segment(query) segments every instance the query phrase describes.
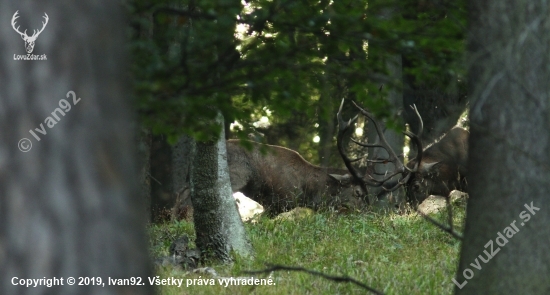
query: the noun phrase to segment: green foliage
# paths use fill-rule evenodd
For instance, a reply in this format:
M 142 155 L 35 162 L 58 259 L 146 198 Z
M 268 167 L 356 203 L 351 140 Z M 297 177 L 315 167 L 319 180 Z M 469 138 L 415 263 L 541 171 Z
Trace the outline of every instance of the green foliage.
M 401 215 L 370 213 L 362 214 L 342 215 L 326 212 L 295 220 L 271 220 L 263 217 L 257 224 L 246 224 L 247 233 L 255 249 L 256 258 L 252 260 L 239 259 L 232 265 L 212 265 L 220 276 L 248 276 L 243 271 L 264 269 L 266 263 L 303 267 L 333 275 L 347 275 L 388 294 L 452 294 L 454 285 L 451 280 L 455 275 L 460 247 L 460 243 L 449 235 L 434 226 L 415 213 Z M 366 291 L 347 283 L 337 283 L 303 273 L 291 272 L 274 272 L 276 286 L 257 286 L 254 291 L 260 294 L 365 294 Z M 166 287 L 161 288 L 161 294 L 213 294 L 226 293 L 241 294 L 253 292 L 254 287 L 224 287 L 218 286 Z M 189 279 L 198 278 L 200 274 L 193 274 L 182 272 L 174 272 L 169 268 L 157 270 L 159 276 Z M 463 204 L 455 208 L 455 223 L 461 231 L 464 218 L 465 209 Z M 444 223 L 447 216 L 441 212 L 433 216 Z M 153 236 L 158 236 L 157 232 L 163 232 L 162 227 L 152 228 Z M 178 227 L 178 225 L 166 224 L 165 228 Z M 210 276 L 202 274 L 202 278 L 210 278 Z
M 216 1 L 212 0 L 188 1 L 133 0 L 128 4 L 132 23 L 131 48 L 133 56 L 133 79 L 138 108 L 143 122 L 157 133 L 163 133 L 173 137 L 183 132 L 205 139 L 217 134 L 219 127 L 211 123 L 217 110 L 221 110 L 226 119 L 250 123 L 252 114 L 265 107 L 281 120 L 289 119 L 293 111 L 312 112 L 312 105 L 321 95 L 325 95 L 336 104 L 343 98 L 355 99 L 380 116 L 391 116 L 391 108 L 378 88 L 383 84 L 388 87 L 400 87 L 400 79 L 388 75 L 387 67 L 394 56 L 401 54 L 407 57 L 413 67 L 408 71 L 419 79 L 449 83 L 463 72 L 459 62 L 463 52 L 465 22 L 464 1 L 416 1 L 408 0 L 386 1 L 334 1 L 255 0 L 244 2 L 237 0 Z M 318 111 L 319 116 L 335 116 L 332 112 Z

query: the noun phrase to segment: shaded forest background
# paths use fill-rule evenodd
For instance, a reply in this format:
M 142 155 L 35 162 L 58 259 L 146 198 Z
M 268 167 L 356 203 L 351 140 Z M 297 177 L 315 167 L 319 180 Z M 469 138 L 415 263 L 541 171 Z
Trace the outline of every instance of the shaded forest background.
M 221 126 L 212 123 L 218 109 L 224 115 L 226 138 L 242 138 L 283 146 L 296 150 L 311 163 L 327 167 L 344 167 L 336 148 L 336 112 L 341 99 L 352 99 L 367 107 L 394 132 L 404 131 L 406 122 L 412 131 L 418 130 L 418 122 L 408 105 L 416 104 L 425 124 L 422 140 L 427 145 L 454 125 L 467 104 L 464 80 L 466 65 L 464 57 L 466 21 L 465 1 L 260 1 L 236 1 L 133 1 L 128 3 L 131 22 L 132 75 L 142 129 L 141 152 L 151 156 L 141 175 L 152 194 L 153 219 L 160 217 L 186 182 L 189 137 L 202 140 L 216 134 Z M 370 131 L 366 123 L 359 121 L 357 127 L 362 129 L 353 136 L 366 138 Z M 348 105 L 343 117 L 351 117 L 354 111 Z M 356 154 L 367 154 L 365 150 L 356 150 Z

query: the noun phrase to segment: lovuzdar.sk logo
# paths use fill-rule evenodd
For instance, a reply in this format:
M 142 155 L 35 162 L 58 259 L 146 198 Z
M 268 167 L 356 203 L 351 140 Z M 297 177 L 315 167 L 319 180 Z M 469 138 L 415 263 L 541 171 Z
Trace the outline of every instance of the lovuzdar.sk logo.
M 16 19 L 19 18 L 18 11 L 16 11 L 13 16 L 11 22 L 13 28 L 21 37 L 24 41 L 25 45 L 25 49 L 27 53 L 26 55 L 18 55 L 14 54 L 14 60 L 48 60 L 45 54 L 40 55 L 36 55 L 32 54 L 34 49 L 36 40 L 45 28 L 48 23 L 49 19 L 48 15 L 45 12 L 43 18 L 46 20 L 42 22 L 43 26 L 40 30 L 33 30 L 32 36 L 27 35 L 27 29 L 22 32 L 19 30 L 20 26 L 16 26 Z

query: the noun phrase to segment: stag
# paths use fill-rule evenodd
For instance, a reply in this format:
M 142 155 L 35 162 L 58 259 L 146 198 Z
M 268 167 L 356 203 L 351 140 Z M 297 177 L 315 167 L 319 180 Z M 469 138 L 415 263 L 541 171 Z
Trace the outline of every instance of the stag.
M 33 35 L 29 37 L 26 33 L 26 29 L 24 32 L 20 32 L 19 29 L 20 25 L 16 27 L 16 19 L 19 18 L 18 11 L 16 11 L 13 16 L 11 22 L 13 28 L 16 32 L 20 34 L 25 43 L 25 47 L 28 54 L 32 53 L 34 49 L 35 43 L 35 42 L 37 38 L 45 28 L 49 20 L 49 18 L 47 14 L 45 12 L 45 16 L 43 16 L 46 22 L 42 22 L 43 26 L 40 30 L 36 31 L 37 30 L 33 30 Z
M 227 140 L 227 147 L 228 163 L 233 193 L 239 191 L 243 193 L 264 206 L 267 212 L 272 215 L 280 213 L 296 207 L 301 206 L 317 209 L 323 206 L 339 206 L 355 208 L 363 206 L 363 197 L 367 194 L 364 190 L 351 176 L 346 169 L 324 168 L 311 164 L 295 151 L 281 146 L 267 145 L 255 142 L 248 142 L 253 148 L 250 150 L 242 146 L 239 140 Z
M 393 171 L 388 172 L 381 180 L 368 173 L 362 174 L 353 167 L 352 163 L 361 159 L 350 159 L 345 153 L 343 145 L 343 137 L 350 129 L 352 122 L 356 120 L 357 116 L 347 122 L 342 119 L 341 112 L 344 99 L 337 114 L 339 125 L 337 141 L 338 149 L 344 160 L 346 166 L 356 180 L 366 186 L 381 187 L 384 192 L 390 192 L 404 186 L 407 192 L 407 201 L 414 205 L 420 203 L 430 194 L 434 194 L 447 196 L 453 189 L 466 190 L 466 168 L 468 131 L 460 127 L 456 127 L 452 129 L 438 141 L 423 149 L 420 139 L 423 129 L 422 119 L 415 106 L 411 106 L 415 112 L 420 122 L 417 135 L 406 130 L 404 133 L 416 147 L 417 153 L 405 166 L 400 158 L 390 146 L 385 138 L 383 131 L 374 116 L 354 102 L 352 102 L 359 112 L 371 121 L 378 135 L 377 141 L 373 143 L 364 143 L 351 139 L 352 142 L 363 147 L 384 149 L 389 154 L 387 158 L 367 159 L 368 165 L 392 163 L 395 167 Z M 375 171 L 375 169 L 367 169 L 367 171 Z

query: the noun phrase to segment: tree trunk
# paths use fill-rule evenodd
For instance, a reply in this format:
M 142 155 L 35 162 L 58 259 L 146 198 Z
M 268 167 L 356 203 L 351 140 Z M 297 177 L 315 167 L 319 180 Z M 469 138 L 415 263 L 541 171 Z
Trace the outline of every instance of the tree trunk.
M 383 207 L 390 206 L 405 200 L 405 196 L 404 189 L 398 189 L 391 193 L 385 193 L 382 187 L 370 187 L 369 192 L 372 196 L 376 196 L 381 202 L 376 205 Z M 404 143 L 404 135 L 400 132 L 385 128 L 383 122 L 380 127 L 385 129 L 384 135 L 392 150 L 398 155 L 402 154 Z M 392 162 L 385 164 L 378 164 L 374 166 L 376 174 L 373 175 L 374 179 L 381 180 L 385 178 L 395 170 L 395 166 Z M 397 79 L 401 79 L 401 57 L 397 54 L 387 65 L 389 70 L 390 78 Z M 392 105 L 394 110 L 402 109 L 402 104 L 403 100 L 401 90 L 393 88 L 388 92 L 388 100 Z M 385 149 L 379 148 L 368 148 L 368 159 L 386 159 L 390 156 Z M 378 135 L 373 125 L 370 121 L 367 125 L 367 137 L 370 142 L 374 142 Z M 399 175 L 389 180 L 397 182 Z M 400 156 L 400 161 L 403 162 L 403 156 Z M 375 199 L 370 203 L 374 203 Z
M 335 152 L 334 136 L 335 132 L 335 124 L 334 119 L 336 111 L 333 105 L 334 98 L 330 94 L 328 83 L 325 82 L 325 90 L 321 93 L 318 105 L 318 122 L 319 126 L 318 129 L 319 133 L 318 154 L 319 165 L 322 167 L 331 167 L 331 157 Z
M 166 220 L 170 217 L 169 211 L 174 203 L 174 192 L 176 189 L 173 185 L 173 147 L 169 144 L 165 135 L 155 135 L 152 140 L 151 156 L 150 165 L 152 182 L 151 183 L 151 193 L 152 199 L 151 208 L 152 222 L 162 222 Z
M 455 281 L 457 294 L 550 294 L 550 253 L 547 248 L 550 237 L 550 206 L 548 194 L 550 190 L 550 83 L 549 53 L 550 49 L 550 3 L 541 1 L 512 1 L 490 0 L 486 1 L 470 1 L 471 13 L 469 48 L 471 65 L 469 79 L 474 101 L 470 111 L 471 133 L 470 139 L 469 178 L 470 199 L 468 203 L 466 226 L 458 273 Z
M 371 197 L 376 196 L 371 203 L 378 200 L 382 201 L 374 204 L 380 207 L 387 207 L 405 200 L 405 190 L 401 188 L 387 194 L 382 187 L 369 187 L 369 193 Z M 397 155 L 402 154 L 404 145 L 404 136 L 401 132 L 397 132 L 390 129 L 386 129 L 385 123 L 381 122 L 381 126 L 384 130 L 384 136 L 392 149 Z M 389 78 L 395 81 L 400 81 L 402 78 L 402 59 L 400 55 L 395 55 L 388 59 L 386 64 L 388 71 Z M 368 173 L 375 172 L 372 177 L 380 181 L 385 178 L 395 170 L 395 166 L 392 162 L 385 164 L 377 164 L 367 169 L 374 169 Z M 388 93 L 387 99 L 391 105 L 393 110 L 403 110 L 403 91 L 394 86 Z M 368 148 L 368 159 L 389 159 L 389 154 L 385 149 L 379 148 Z M 383 20 L 392 18 L 398 8 L 394 6 L 390 6 L 381 10 L 376 17 Z M 368 142 L 374 142 L 379 137 L 371 121 L 366 124 L 366 131 Z M 397 183 L 399 175 L 388 181 Z M 403 162 L 403 156 L 400 156 L 400 161 Z
M 148 223 L 151 222 L 151 174 L 150 161 L 151 155 L 152 135 L 150 130 L 146 128 L 141 128 L 138 138 L 138 162 L 139 168 L 142 199 L 145 205 L 145 214 L 146 214 Z
M 186 135 L 182 135 L 176 144 L 172 148 L 172 183 L 174 195 L 180 192 L 185 188 L 189 188 L 189 180 L 190 176 L 189 174 L 191 167 L 191 153 L 193 145 L 193 140 L 190 136 Z
M 230 181 L 224 132 L 223 127 L 218 139 L 206 142 L 197 142 L 193 152 L 193 160 L 191 176 L 191 194 L 194 211 L 194 220 L 196 235 L 196 245 L 200 249 L 203 260 L 215 259 L 227 262 L 231 261 L 230 254 L 231 250 L 242 256 L 250 256 L 252 252 L 251 245 L 247 239 L 243 224 L 236 206 L 232 193 Z M 222 126 L 223 122 L 223 116 L 219 114 L 215 123 Z
M 1 5 L 0 19 L 9 20 L 18 9 L 17 25 L 28 34 L 34 29 L 40 29 L 46 12 L 50 20 L 37 39 L 33 54 L 46 56 L 48 60 L 34 61 L 11 60 L 11 55 L 26 55 L 22 38 L 8 25 L 0 26 L 0 136 L 0 274 L 3 281 L 0 285 L 0 294 L 149 294 L 153 291 L 146 278 L 152 274 L 147 247 L 144 208 L 140 195 L 136 159 L 135 133 L 126 101 L 130 91 L 125 79 L 128 69 L 125 57 L 125 29 L 127 25 L 119 2 L 97 1 L 55 1 L 6 1 Z M 22 279 L 49 279 L 54 278 L 60 279 L 51 283 L 64 284 L 49 288 L 43 285 L 36 288 L 12 285 Z M 108 277 L 119 279 L 141 277 L 145 286 L 113 286 L 108 284 Z M 91 278 L 87 283 L 101 286 L 81 286 L 79 277 Z M 70 285 L 70 278 L 76 278 L 76 285 Z

